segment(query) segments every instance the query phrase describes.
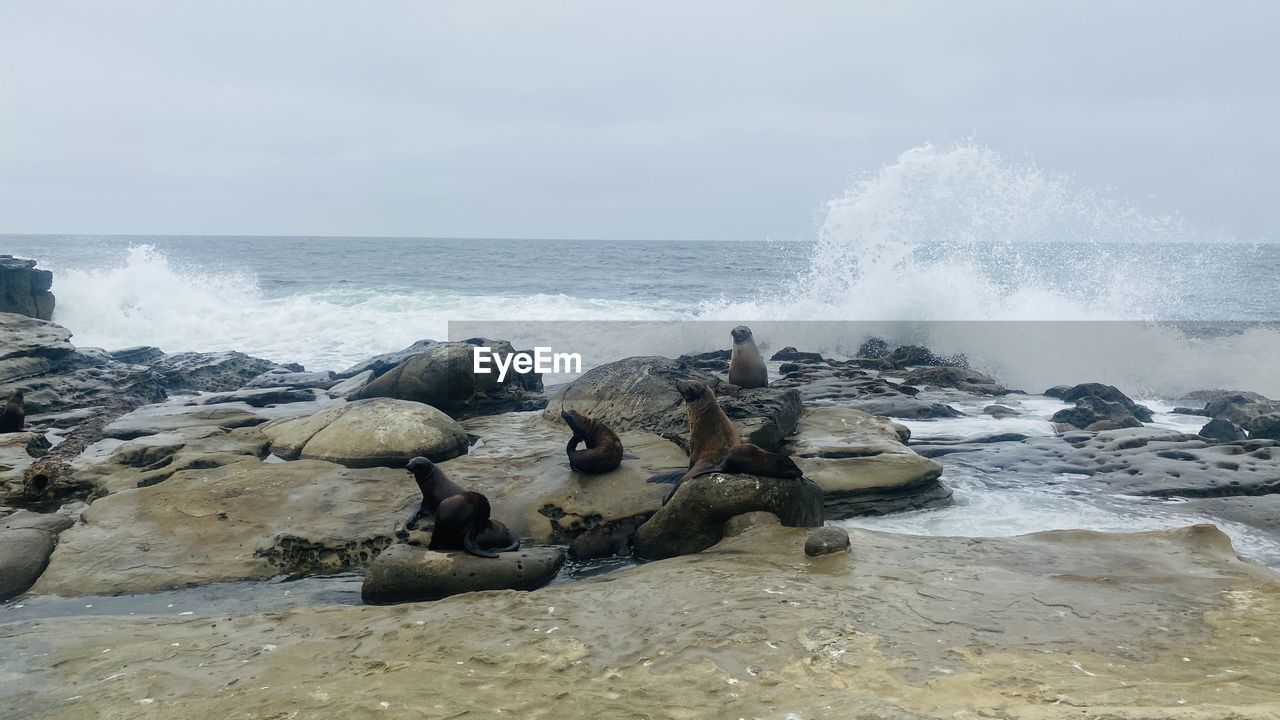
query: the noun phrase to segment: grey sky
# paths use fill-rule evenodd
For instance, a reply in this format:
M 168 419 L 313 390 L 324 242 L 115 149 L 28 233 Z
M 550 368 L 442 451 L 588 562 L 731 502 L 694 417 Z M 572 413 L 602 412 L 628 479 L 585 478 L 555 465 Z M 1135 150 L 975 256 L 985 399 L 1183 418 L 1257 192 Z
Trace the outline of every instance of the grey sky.
M 825 199 L 913 145 L 974 137 L 994 150 L 1094 186 L 1109 186 L 1153 210 L 1180 210 L 1193 225 L 1254 240 L 1280 232 L 1280 2 L 610 3 L 263 2 L 81 2 L 0 0 L 0 232 L 391 235 L 723 239 L 808 238 Z

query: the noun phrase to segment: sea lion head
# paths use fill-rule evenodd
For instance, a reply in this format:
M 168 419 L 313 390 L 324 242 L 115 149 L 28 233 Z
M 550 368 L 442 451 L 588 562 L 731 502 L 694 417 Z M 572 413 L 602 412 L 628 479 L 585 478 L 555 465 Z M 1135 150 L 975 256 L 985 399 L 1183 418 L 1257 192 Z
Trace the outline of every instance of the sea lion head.
M 700 399 L 710 391 L 704 383 L 693 380 L 679 380 L 676 384 L 677 390 L 685 401 L 690 403 L 695 402 Z
M 22 390 L 14 390 L 11 394 L 8 400 L 9 404 L 17 405 L 21 406 L 24 402 L 24 394 Z
M 411 459 L 406 466 L 407 472 L 417 478 L 424 478 L 430 475 L 433 471 L 435 467 L 433 463 L 425 457 L 419 456 Z
M 732 329 L 731 332 L 732 337 L 735 343 L 739 343 L 751 340 L 753 336 L 751 329 L 743 324 Z
M 561 412 L 561 417 L 575 434 L 579 436 L 583 436 L 591 420 L 575 410 L 568 409 Z

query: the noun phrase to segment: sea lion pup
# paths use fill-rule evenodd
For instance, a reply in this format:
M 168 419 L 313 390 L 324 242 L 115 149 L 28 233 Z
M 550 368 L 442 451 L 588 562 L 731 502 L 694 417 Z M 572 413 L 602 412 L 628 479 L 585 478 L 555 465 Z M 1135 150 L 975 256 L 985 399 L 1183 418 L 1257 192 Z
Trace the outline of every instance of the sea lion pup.
M 20 390 L 15 390 L 10 396 L 5 406 L 0 412 L 0 433 L 14 433 L 23 431 L 25 419 L 24 393 Z
M 422 494 L 422 501 L 418 509 L 407 523 L 412 526 L 425 517 L 435 513 L 444 499 L 464 493 L 464 489 L 456 483 L 450 480 L 439 467 L 426 458 L 419 456 L 410 460 L 405 470 L 412 475 Z
M 569 545 L 568 555 L 576 559 L 596 559 L 629 554 L 632 540 L 637 529 L 653 515 L 653 510 L 604 523 L 577 536 Z
M 703 383 L 690 380 L 679 380 L 676 387 L 685 401 L 690 431 L 689 438 L 690 467 L 683 474 L 671 473 L 650 477 L 649 482 L 676 482 L 667 500 L 684 481 L 702 475 L 717 472 L 751 474 L 792 479 L 802 477 L 803 472 L 787 455 L 769 452 L 753 444 L 743 443 L 736 426 L 720 408 L 713 392 Z
M 597 474 L 609 472 L 619 467 L 623 456 L 623 446 L 617 434 L 604 424 L 572 410 L 565 410 L 560 414 L 570 428 L 573 434 L 566 447 L 570 466 L 576 471 L 588 474 Z M 576 449 L 579 442 L 585 442 L 586 448 L 582 450 Z
M 428 549 L 433 550 L 464 550 L 473 555 L 486 558 L 497 558 L 499 553 L 519 550 L 520 542 L 505 525 L 490 518 L 490 503 L 483 494 L 471 491 L 465 491 L 460 494 L 445 498 L 437 508 L 435 525 Z
M 734 342 L 731 353 L 728 377 L 730 383 L 745 388 L 759 388 L 768 386 L 768 374 L 764 359 L 754 341 L 752 332 L 746 325 L 739 325 L 730 332 Z

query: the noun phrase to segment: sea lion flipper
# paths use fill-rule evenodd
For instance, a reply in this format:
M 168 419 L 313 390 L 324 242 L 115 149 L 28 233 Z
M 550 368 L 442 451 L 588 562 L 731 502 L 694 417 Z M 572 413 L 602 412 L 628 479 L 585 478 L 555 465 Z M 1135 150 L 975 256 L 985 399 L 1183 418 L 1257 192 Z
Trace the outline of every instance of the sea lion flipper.
M 475 540 L 475 532 L 474 527 L 468 527 L 463 537 L 463 541 L 464 549 L 471 554 L 479 557 L 492 559 L 498 557 L 498 553 L 493 551 L 484 549 L 479 547 Z
M 647 483 L 678 483 L 683 476 L 687 473 L 687 470 L 676 470 L 671 472 L 655 475 L 647 479 Z
M 787 454 L 770 452 L 751 443 L 744 443 L 731 449 L 724 459 L 713 471 L 742 474 L 752 474 L 761 476 L 793 479 L 803 477 L 803 472 Z

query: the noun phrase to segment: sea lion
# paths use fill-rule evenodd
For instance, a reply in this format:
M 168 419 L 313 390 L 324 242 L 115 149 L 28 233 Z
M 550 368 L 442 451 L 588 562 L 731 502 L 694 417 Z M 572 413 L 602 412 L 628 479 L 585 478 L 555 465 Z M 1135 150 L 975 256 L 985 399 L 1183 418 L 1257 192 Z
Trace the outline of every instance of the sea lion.
M 471 491 L 465 491 L 460 494 L 445 498 L 437 508 L 435 525 L 428 549 L 433 550 L 464 550 L 473 555 L 486 558 L 497 558 L 499 553 L 518 550 L 521 542 L 505 525 L 490 518 L 490 503 L 483 494 Z
M 731 331 L 733 342 L 729 366 L 728 379 L 730 383 L 745 388 L 759 388 L 768 386 L 768 374 L 764 359 L 756 345 L 750 328 L 741 324 Z
M 436 512 L 441 502 L 447 498 L 462 494 L 465 490 L 456 483 L 450 480 L 439 467 L 426 458 L 419 456 L 410 460 L 405 470 L 412 475 L 422 494 L 422 501 L 418 509 L 407 523 L 413 527 L 421 519 Z
M 569 556 L 578 559 L 596 559 L 620 555 L 626 555 L 630 553 L 631 540 L 637 529 L 653 515 L 653 510 L 604 523 L 577 536 L 570 544 L 568 550 Z
M 560 414 L 573 432 L 566 448 L 570 466 L 576 471 L 588 474 L 597 474 L 609 472 L 619 467 L 623 456 L 623 446 L 617 434 L 604 424 L 572 410 L 565 410 Z M 579 442 L 585 442 L 586 448 L 582 450 L 576 449 Z
M 0 433 L 14 433 L 23 431 L 25 419 L 24 393 L 20 390 L 15 390 L 10 396 L 5 406 L 0 412 Z
M 785 454 L 769 452 L 753 444 L 743 442 L 737 428 L 720 407 L 712 390 L 699 381 L 681 380 L 675 385 L 685 401 L 689 425 L 689 448 L 690 462 L 688 470 L 682 473 L 669 473 L 649 478 L 649 482 L 674 482 L 675 486 L 663 502 L 669 499 L 683 482 L 689 479 L 714 472 L 751 474 L 792 479 L 802 477 L 803 471 Z

